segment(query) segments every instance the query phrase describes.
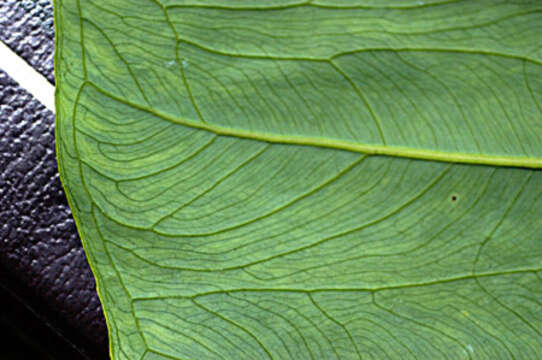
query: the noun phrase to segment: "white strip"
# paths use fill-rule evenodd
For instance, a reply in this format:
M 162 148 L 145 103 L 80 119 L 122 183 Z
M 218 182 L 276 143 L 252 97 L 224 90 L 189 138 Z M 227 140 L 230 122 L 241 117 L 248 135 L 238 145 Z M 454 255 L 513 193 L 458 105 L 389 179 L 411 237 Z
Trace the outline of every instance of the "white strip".
M 55 88 L 47 79 L 28 64 L 25 60 L 20 57 L 2 42 L 0 40 L 0 69 L 4 71 L 23 88 L 31 94 L 51 111 L 55 112 Z

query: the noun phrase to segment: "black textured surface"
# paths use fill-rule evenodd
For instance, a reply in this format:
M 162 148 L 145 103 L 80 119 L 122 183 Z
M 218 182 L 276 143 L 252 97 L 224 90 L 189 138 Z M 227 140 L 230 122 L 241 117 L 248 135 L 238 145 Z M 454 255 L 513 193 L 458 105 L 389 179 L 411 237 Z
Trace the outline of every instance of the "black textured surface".
M 6 312 L 2 313 L 5 319 L 11 319 L 13 332 L 18 332 L 57 358 L 70 358 L 107 359 L 107 336 L 105 323 L 95 288 L 95 284 L 86 259 L 58 177 L 54 148 L 54 116 L 15 83 L 0 70 L 0 284 L 4 289 L 1 305 Z M 52 0 L 0 0 L 0 39 L 46 77 L 54 84 L 53 68 L 54 37 Z M 14 317 L 14 310 L 17 306 L 21 309 Z
M 84 254 L 58 175 L 54 147 L 54 115 L 24 90 L 11 80 L 4 72 L 0 72 L 0 269 L 3 273 L 0 282 L 14 292 L 41 316 L 47 319 L 61 334 L 90 359 L 107 359 L 107 337 L 105 324 L 95 288 L 95 283 Z
M 42 74 L 52 83 L 54 83 L 53 69 L 54 39 L 53 12 L 52 0 L 0 0 L 0 40 L 6 44 Z
M 3 341 L 1 355 L 1 360 L 12 360 L 31 359 L 48 360 L 71 359 L 89 359 L 91 355 L 86 355 L 61 334 L 49 320 L 29 307 L 26 301 L 9 289 L 6 279 L 7 274 L 0 270 L 0 275 L 4 281 L 0 282 L 0 333 Z

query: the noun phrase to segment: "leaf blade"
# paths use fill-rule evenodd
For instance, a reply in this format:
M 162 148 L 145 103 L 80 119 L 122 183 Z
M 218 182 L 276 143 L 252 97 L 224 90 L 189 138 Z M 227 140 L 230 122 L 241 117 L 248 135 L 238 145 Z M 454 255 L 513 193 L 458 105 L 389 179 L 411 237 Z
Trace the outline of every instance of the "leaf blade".
M 57 0 L 55 17 L 61 33 L 57 43 L 58 93 L 57 97 L 59 166 L 98 283 L 110 330 L 112 356 L 116 359 L 156 357 L 175 358 L 341 358 L 417 356 L 463 358 L 535 357 L 542 322 L 536 310 L 540 303 L 540 172 L 499 166 L 540 167 L 538 58 L 522 58 L 538 28 L 516 31 L 517 18 L 530 24 L 539 16 L 534 3 L 501 3 L 486 9 L 483 2 L 402 5 L 355 3 L 301 5 L 290 2 L 265 5 L 246 2 L 212 5 L 208 2 L 117 2 L 110 4 Z M 415 24 L 384 24 L 389 31 L 428 26 L 436 37 L 399 37 L 398 46 L 353 52 L 346 46 L 332 59 L 317 59 L 334 44 L 322 36 L 320 46 L 297 53 L 295 36 L 285 43 L 249 29 L 254 24 L 280 32 L 277 23 L 295 14 L 300 37 L 311 28 L 324 33 L 337 24 L 378 29 L 380 41 L 393 41 L 376 24 L 391 15 L 414 16 Z M 477 30 L 508 34 L 503 44 L 523 34 L 525 40 L 507 48 L 507 56 L 496 56 L 486 49 L 455 53 L 446 47 L 446 36 L 458 31 L 471 37 Z M 231 23 L 248 27 L 231 32 L 233 45 L 222 38 Z M 270 55 L 265 48 L 281 44 L 285 58 Z M 411 122 L 402 127 L 392 125 L 394 113 Z M 440 42 L 444 48 L 429 52 L 423 41 Z M 375 89 L 380 84 L 394 100 L 390 102 Z M 224 21 L 212 33 L 200 28 L 214 25 L 219 18 Z M 493 99 L 480 109 L 473 104 L 487 98 Z M 358 42 L 362 37 L 354 31 L 345 35 Z M 467 25 L 447 29 L 458 18 Z M 310 24 L 315 18 L 324 22 L 319 29 Z M 492 166 L 465 165 L 457 162 L 487 164 Z M 437 10 L 443 18 L 429 19 Z M 448 43 L 462 44 L 451 36 Z M 253 36 L 261 36 L 258 48 Z M 481 13 L 461 15 L 474 9 Z M 459 126 L 455 132 L 445 125 Z

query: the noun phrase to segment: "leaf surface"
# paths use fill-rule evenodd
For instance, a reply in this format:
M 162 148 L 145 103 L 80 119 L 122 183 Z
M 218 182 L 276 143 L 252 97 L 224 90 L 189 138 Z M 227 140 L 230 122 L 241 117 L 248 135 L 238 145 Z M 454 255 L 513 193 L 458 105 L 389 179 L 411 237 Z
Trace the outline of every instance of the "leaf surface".
M 117 0 L 113 2 L 56 0 L 57 145 L 60 171 L 98 286 L 109 328 L 113 359 L 533 359 L 542 351 L 542 172 L 542 52 L 542 4 L 538 1 L 417 1 L 169 0 Z

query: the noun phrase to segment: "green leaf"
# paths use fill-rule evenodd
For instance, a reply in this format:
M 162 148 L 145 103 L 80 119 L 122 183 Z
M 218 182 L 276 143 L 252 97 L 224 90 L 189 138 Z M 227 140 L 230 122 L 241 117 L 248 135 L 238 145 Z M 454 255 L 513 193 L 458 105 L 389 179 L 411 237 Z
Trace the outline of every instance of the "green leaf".
M 113 359 L 537 359 L 542 351 L 542 171 L 542 96 L 542 2 L 501 0 L 316 0 L 310 1 L 282 0 L 56 0 L 57 145 L 60 171 L 95 276 L 108 323 Z

